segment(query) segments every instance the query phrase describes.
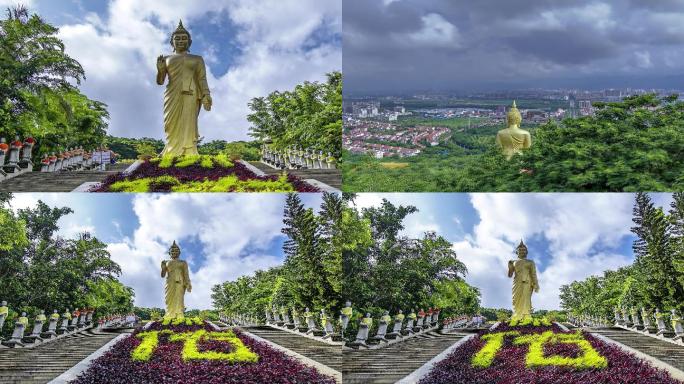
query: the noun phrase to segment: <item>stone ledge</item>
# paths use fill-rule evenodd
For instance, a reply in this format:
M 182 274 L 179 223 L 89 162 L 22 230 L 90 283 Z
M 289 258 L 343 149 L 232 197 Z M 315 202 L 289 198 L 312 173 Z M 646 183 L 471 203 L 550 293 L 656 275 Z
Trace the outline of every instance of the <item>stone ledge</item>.
M 113 346 L 124 338 L 130 336 L 127 332 L 126 334 L 122 334 L 111 340 L 106 344 L 78 363 L 74 366 L 51 381 L 47 384 L 65 384 L 77 378 L 82 373 L 88 369 L 92 361 L 103 355 L 113 347 Z
M 304 179 L 303 181 L 319 189 L 324 192 L 335 193 L 340 193 L 342 192 L 338 189 L 330 186 L 329 185 L 319 181 L 315 179 Z
M 629 353 L 633 354 L 637 357 L 647 361 L 652 364 L 656 367 L 665 370 L 674 378 L 681 381 L 684 381 L 684 372 L 656 358 L 619 342 L 597 333 L 591 332 L 591 335 L 605 342 L 616 346 Z
M 422 366 L 405 377 L 397 382 L 397 384 L 410 384 L 419 382 L 423 378 L 433 369 L 435 365 L 448 357 L 453 351 L 459 347 L 464 343 L 472 338 L 476 336 L 476 334 L 472 334 L 467 336 L 466 336 L 459 340 L 451 346 L 443 351 L 441 353 L 434 357 Z
M 253 165 L 248 162 L 241 159 L 237 161 L 242 164 L 258 176 L 264 177 L 268 175 L 267 174 Z
M 258 341 L 266 343 L 271 347 L 285 354 L 298 360 L 304 364 L 312 367 L 319 371 L 320 373 L 334 377 L 337 383 L 342 383 L 342 373 L 323 364 L 277 344 L 266 339 L 262 338 L 247 331 L 248 330 L 241 329 L 242 333 Z

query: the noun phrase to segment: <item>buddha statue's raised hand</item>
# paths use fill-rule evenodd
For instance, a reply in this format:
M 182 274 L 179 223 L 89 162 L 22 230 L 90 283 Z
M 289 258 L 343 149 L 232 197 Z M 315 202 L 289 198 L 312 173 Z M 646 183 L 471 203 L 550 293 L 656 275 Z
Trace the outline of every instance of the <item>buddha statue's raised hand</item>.
M 166 60 L 164 56 L 162 55 L 160 55 L 157 60 L 157 68 L 159 72 L 165 72 L 166 70 Z

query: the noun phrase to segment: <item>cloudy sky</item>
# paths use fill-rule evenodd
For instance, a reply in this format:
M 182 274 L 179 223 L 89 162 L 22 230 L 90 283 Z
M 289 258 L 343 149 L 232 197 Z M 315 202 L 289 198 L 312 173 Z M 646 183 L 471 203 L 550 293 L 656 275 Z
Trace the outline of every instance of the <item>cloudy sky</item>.
M 203 1 L 175 0 L 0 0 L 0 10 L 16 3 L 22 3 L 60 29 L 59 36 L 66 43 L 66 52 L 83 65 L 87 78 L 81 89 L 87 96 L 108 103 L 111 116 L 110 133 L 117 136 L 163 138 L 162 100 L 164 87 L 156 85 L 156 58 L 162 54 L 170 54 L 169 38 L 181 18 L 194 41 L 190 52 L 204 56 L 208 68 L 208 79 L 214 103 L 213 111 L 200 114 L 200 133 L 205 139 L 248 140 L 247 103 L 254 97 L 263 96 L 275 90 L 287 90 L 304 81 L 323 81 L 327 72 L 341 69 L 341 0 L 207 0 Z
M 75 213 L 62 218 L 60 222 L 60 236 L 73 237 L 84 231 L 90 232 L 106 243 L 112 257 L 122 268 L 121 282 L 135 289 L 135 305 L 149 307 L 164 307 L 163 294 L 164 281 L 159 274 L 161 261 L 168 258 L 167 251 L 173 241 L 177 240 L 182 250 L 181 257 L 189 262 L 193 291 L 185 296 L 187 308 L 211 308 L 211 286 L 262 269 L 282 264 L 284 259 L 282 248 L 285 237 L 281 233 L 285 194 L 147 194 L 143 195 L 117 194 L 89 195 L 87 199 L 79 194 L 16 194 L 12 203 L 14 209 L 34 206 L 39 199 L 51 206 L 70 206 Z M 305 205 L 317 208 L 321 204 L 320 194 L 301 194 Z
M 483 307 L 511 308 L 511 281 L 507 276 L 507 261 L 515 258 L 514 249 L 522 238 L 528 246 L 529 256 L 537 264 L 540 293 L 533 295 L 533 306 L 538 309 L 559 309 L 559 286 L 592 275 L 600 275 L 606 269 L 612 269 L 631 264 L 633 260 L 632 243 L 634 238 L 630 231 L 634 198 L 632 194 L 587 193 L 583 194 L 428 194 L 359 194 L 356 203 L 361 207 L 379 205 L 383 197 L 395 204 L 414 205 L 420 210 L 407 218 L 404 233 L 410 236 L 420 236 L 426 231 L 435 231 L 451 241 L 459 259 L 465 263 L 469 272 L 465 280 L 481 290 Z M 653 194 L 653 198 L 658 206 L 668 207 L 672 197 L 667 194 Z
M 445 90 L 456 91 L 550 87 L 579 87 L 592 88 L 615 87 L 684 87 L 684 0 L 507 0 L 344 0 L 343 19 L 345 93 L 406 92 L 416 90 Z

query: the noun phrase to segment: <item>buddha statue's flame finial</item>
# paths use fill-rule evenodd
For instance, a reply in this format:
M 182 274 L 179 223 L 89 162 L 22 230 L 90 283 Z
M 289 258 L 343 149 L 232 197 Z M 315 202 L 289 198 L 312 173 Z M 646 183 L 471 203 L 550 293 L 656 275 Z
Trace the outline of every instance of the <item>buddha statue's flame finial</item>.
M 175 240 L 174 241 L 169 250 L 169 253 L 177 252 L 180 253 L 180 249 Z
M 511 107 L 508 112 L 507 115 L 507 120 L 508 126 L 509 128 L 513 126 L 519 126 L 522 121 L 522 117 L 516 105 L 516 101 L 514 100 Z
M 523 239 L 521 239 L 519 245 L 515 248 L 518 249 L 522 249 L 520 248 L 527 250 L 527 246 L 524 244 Z
M 179 19 L 179 23 L 177 28 L 174 32 L 174 34 L 184 33 L 189 35 L 189 33 L 184 27 L 184 26 L 181 19 L 180 21 Z

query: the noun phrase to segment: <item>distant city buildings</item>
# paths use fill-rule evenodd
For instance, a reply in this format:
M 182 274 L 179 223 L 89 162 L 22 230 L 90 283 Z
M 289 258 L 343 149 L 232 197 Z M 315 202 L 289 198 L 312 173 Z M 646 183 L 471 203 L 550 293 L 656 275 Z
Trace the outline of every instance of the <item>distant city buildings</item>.
M 407 157 L 418 155 L 425 146 L 435 146 L 451 137 L 451 129 L 444 127 L 420 126 L 407 128 L 384 122 L 366 119 L 358 119 L 348 115 L 345 119 L 345 132 L 343 138 L 343 144 L 346 149 L 355 154 L 366 154 L 370 153 L 377 158 L 381 158 L 390 156 Z

